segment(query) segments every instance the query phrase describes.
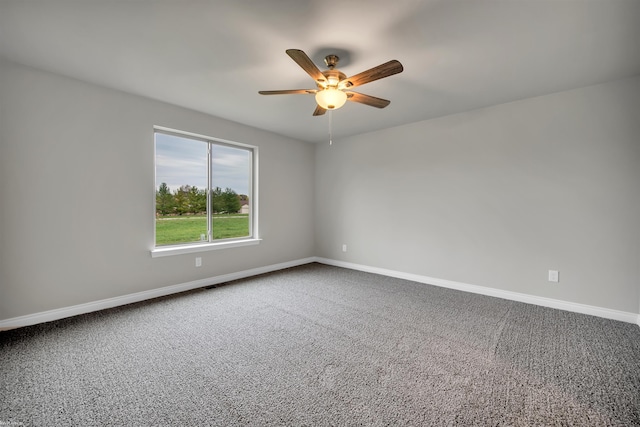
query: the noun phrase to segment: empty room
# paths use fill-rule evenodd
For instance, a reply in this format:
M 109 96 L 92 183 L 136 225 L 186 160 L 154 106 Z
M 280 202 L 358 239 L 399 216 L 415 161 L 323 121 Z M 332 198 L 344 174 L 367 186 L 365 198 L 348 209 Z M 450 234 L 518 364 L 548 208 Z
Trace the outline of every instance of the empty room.
M 0 5 L 0 425 L 31 426 L 177 425 L 250 426 L 640 426 L 640 0 L 377 0 L 153 1 L 1 0 Z

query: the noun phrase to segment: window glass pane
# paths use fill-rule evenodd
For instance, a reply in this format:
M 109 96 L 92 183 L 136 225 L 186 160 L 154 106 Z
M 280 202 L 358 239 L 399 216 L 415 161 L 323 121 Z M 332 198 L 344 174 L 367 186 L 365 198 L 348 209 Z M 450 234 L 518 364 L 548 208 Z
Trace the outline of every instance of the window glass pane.
M 246 149 L 233 147 L 224 145 L 212 144 L 211 149 L 211 158 L 212 166 L 211 170 L 212 208 L 212 223 L 213 239 L 222 239 L 244 237 L 250 236 L 251 212 L 251 151 Z
M 156 246 L 204 241 L 208 241 L 208 234 L 206 204 L 207 206 L 208 144 L 202 141 L 160 133 L 155 133 L 156 153 Z

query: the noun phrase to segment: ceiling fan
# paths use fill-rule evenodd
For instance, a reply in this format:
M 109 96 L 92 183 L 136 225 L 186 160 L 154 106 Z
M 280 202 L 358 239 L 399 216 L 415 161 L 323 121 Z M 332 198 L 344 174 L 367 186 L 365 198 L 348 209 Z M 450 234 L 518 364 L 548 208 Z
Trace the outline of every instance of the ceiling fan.
M 317 116 L 325 114 L 327 110 L 333 110 L 342 107 L 347 100 L 360 103 L 378 108 L 383 108 L 390 104 L 389 100 L 351 91 L 350 89 L 367 83 L 399 73 L 403 71 L 403 66 L 399 61 L 393 60 L 349 77 L 335 68 L 339 60 L 337 55 L 327 55 L 324 60 L 329 69 L 325 71 L 320 71 L 310 58 L 302 50 L 294 49 L 289 49 L 285 52 L 305 71 L 314 79 L 318 89 L 305 89 L 258 91 L 263 95 L 300 94 L 314 94 L 317 105 L 313 115 Z

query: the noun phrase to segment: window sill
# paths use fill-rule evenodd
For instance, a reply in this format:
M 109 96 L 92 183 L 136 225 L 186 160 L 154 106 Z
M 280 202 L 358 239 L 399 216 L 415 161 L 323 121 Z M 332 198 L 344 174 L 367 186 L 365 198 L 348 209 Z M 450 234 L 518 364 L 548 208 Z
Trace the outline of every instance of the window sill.
M 178 245 L 173 246 L 157 247 L 151 250 L 151 258 L 177 255 L 191 253 L 195 253 L 223 249 L 246 246 L 259 244 L 262 239 L 254 238 L 238 240 L 200 244 Z

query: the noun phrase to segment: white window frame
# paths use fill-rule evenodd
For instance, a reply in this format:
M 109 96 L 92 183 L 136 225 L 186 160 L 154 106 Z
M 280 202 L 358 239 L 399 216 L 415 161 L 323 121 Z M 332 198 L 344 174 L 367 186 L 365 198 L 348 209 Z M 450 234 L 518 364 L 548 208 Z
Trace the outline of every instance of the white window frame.
M 150 251 L 152 257 L 159 257 L 192 253 L 246 246 L 259 244 L 261 240 L 258 233 L 258 199 L 258 147 L 251 145 L 184 131 L 154 125 L 153 129 L 154 141 L 154 181 L 153 214 L 154 219 L 153 226 L 153 246 Z M 156 182 L 155 171 L 156 151 L 155 133 L 162 133 L 187 138 L 199 140 L 209 144 L 224 145 L 246 149 L 251 152 L 250 182 L 251 186 L 249 193 L 249 236 L 245 237 L 215 240 L 206 242 L 193 242 L 181 244 L 162 246 L 156 246 L 156 227 L 155 220 L 156 204 Z M 207 201 L 207 209 L 210 209 L 209 197 L 211 192 L 208 190 Z M 209 160 L 208 169 L 208 175 L 211 175 L 211 165 Z

